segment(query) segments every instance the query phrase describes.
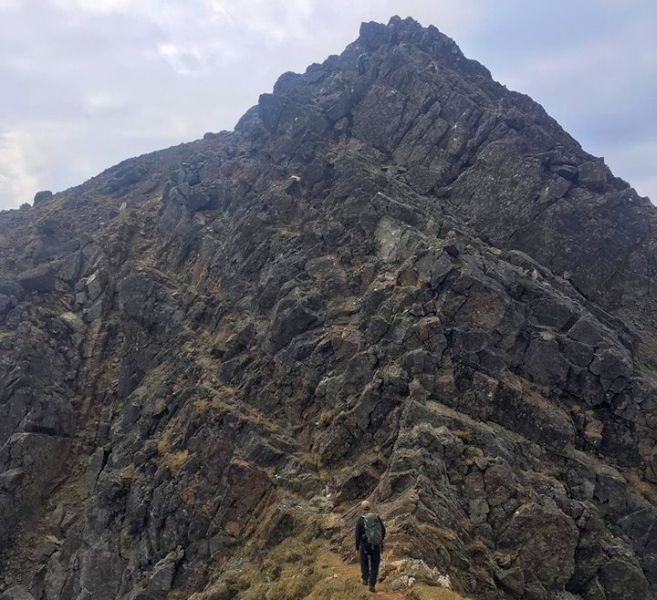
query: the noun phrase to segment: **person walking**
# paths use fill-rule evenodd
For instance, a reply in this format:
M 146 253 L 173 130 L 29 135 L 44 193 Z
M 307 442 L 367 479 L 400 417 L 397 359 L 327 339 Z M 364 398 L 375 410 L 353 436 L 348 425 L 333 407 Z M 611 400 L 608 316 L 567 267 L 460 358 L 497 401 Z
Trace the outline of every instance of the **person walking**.
M 361 510 L 363 514 L 359 517 L 356 523 L 355 532 L 356 551 L 359 552 L 362 581 L 364 585 L 368 585 L 371 592 L 375 592 L 375 587 L 377 581 L 382 549 L 386 531 L 382 520 L 379 515 L 371 510 L 371 506 L 369 501 L 366 500 L 361 503 Z

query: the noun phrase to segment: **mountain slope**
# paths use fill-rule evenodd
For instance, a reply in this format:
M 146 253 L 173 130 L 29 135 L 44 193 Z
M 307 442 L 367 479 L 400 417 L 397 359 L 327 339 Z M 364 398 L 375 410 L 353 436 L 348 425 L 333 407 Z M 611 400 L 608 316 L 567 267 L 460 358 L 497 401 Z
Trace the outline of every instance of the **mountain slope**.
M 355 503 L 370 496 L 389 525 L 388 559 L 405 561 L 384 585 L 403 588 L 416 575 L 435 588 L 449 580 L 455 591 L 475 599 L 651 599 L 657 597 L 657 418 L 655 371 L 655 208 L 579 146 L 531 99 L 508 91 L 437 29 L 406 19 L 398 24 L 399 44 L 390 43 L 384 24 L 366 23 L 348 49 L 301 74 L 286 73 L 239 122 L 235 130 L 128 161 L 31 209 L 0 213 L 0 534 L 2 587 L 40 599 L 186 598 L 213 586 L 228 598 L 271 597 L 304 598 L 312 589 L 287 589 L 280 550 L 299 543 L 292 563 L 323 539 L 337 555 L 349 555 Z M 369 55 L 367 72 L 358 74 L 357 57 Z

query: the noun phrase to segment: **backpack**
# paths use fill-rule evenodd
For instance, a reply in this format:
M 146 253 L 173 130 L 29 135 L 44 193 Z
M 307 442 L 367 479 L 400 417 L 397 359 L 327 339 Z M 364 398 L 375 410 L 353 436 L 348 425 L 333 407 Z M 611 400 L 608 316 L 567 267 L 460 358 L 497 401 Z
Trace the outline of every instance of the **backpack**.
M 376 513 L 368 513 L 363 516 L 365 535 L 365 540 L 370 547 L 379 546 L 383 540 L 383 534 L 381 524 L 379 517 Z

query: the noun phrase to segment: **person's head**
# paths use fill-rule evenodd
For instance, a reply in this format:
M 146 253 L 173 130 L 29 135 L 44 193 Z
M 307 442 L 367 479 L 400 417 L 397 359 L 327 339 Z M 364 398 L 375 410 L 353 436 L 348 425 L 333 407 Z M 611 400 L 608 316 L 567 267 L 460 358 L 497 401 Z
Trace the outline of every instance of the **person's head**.
M 361 508 L 363 512 L 369 512 L 371 508 L 371 504 L 370 503 L 368 500 L 365 500 L 361 502 Z

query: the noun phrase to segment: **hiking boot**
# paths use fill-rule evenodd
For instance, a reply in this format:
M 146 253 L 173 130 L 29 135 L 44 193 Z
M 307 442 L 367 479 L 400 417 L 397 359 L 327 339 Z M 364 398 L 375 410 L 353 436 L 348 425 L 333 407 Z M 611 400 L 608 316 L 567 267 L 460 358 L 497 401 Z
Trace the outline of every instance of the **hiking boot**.
M 369 591 L 371 592 L 375 592 L 376 590 L 375 591 L 375 586 L 373 585 L 369 585 Z
M 364 585 L 368 585 L 368 581 L 366 579 L 362 579 L 362 584 Z

